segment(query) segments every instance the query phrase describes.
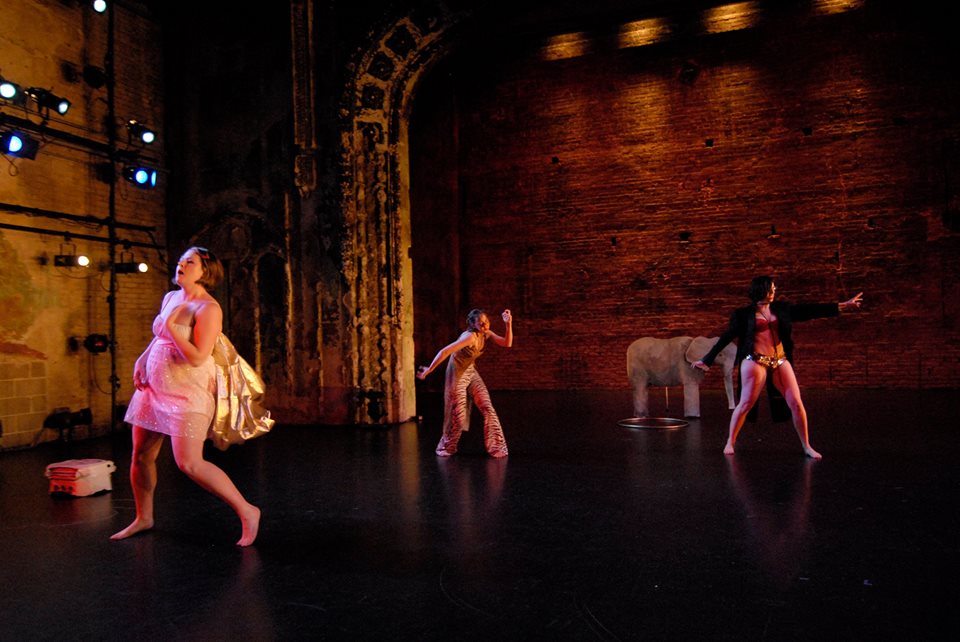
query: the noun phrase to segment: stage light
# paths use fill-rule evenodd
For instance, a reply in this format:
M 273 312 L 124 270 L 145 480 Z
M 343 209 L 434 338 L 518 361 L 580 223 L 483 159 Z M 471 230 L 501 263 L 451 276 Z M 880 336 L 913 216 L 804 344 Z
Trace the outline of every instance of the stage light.
M 145 144 L 152 144 L 155 140 L 156 136 L 155 132 L 145 125 L 135 120 L 131 120 L 127 122 L 128 136 L 128 142 L 132 142 L 134 139 Z
M 37 88 L 29 88 L 27 92 L 37 103 L 38 107 L 45 110 L 54 110 L 61 115 L 65 115 L 69 109 L 71 105 L 70 101 L 64 98 L 55 95 L 49 90 Z
M 107 9 L 107 4 L 106 0 L 93 0 L 92 5 L 93 9 L 98 13 L 104 13 Z
M 145 166 L 126 166 L 123 171 L 123 177 L 137 187 L 145 189 L 151 189 L 156 187 L 157 179 L 157 169 Z
M 68 241 L 60 244 L 60 253 L 54 256 L 54 265 L 58 267 L 89 267 L 90 261 L 87 256 L 81 254 L 77 255 L 75 245 Z
M 0 77 L 0 98 L 10 103 L 18 105 L 24 105 L 27 98 L 26 94 L 18 84 Z
M 119 262 L 115 264 L 115 271 L 119 274 L 125 274 L 146 273 L 149 269 L 148 265 L 144 262 Z
M 84 255 L 55 255 L 54 260 L 54 265 L 60 267 L 89 267 L 89 258 Z
M 72 436 L 72 431 L 75 426 L 90 426 L 93 422 L 92 413 L 90 408 L 85 408 L 72 412 L 66 408 L 55 408 L 43 421 L 43 428 L 57 430 L 60 434 L 60 439 L 65 440 L 65 431 L 68 436 Z
M 66 409 L 57 409 L 47 416 L 43 423 L 43 427 L 59 430 L 63 430 L 78 425 L 88 425 L 93 424 L 91 408 L 84 408 L 80 410 L 72 412 Z
M 39 149 L 39 143 L 30 137 L 20 132 L 14 131 L 0 133 L 0 152 L 6 155 L 19 157 L 34 160 Z
M 106 352 L 109 348 L 109 339 L 106 335 L 100 334 L 89 334 L 84 341 L 84 347 L 90 352 L 96 354 Z
M 135 261 L 132 252 L 121 251 L 119 259 L 114 265 L 115 272 L 118 274 L 129 274 L 146 273 L 149 269 L 148 263 Z

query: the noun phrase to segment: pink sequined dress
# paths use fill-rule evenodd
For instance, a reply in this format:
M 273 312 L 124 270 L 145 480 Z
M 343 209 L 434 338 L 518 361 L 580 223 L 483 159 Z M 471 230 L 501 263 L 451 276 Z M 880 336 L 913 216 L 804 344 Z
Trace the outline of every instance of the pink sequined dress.
M 203 439 L 207 437 L 215 411 L 216 367 L 212 356 L 208 357 L 201 366 L 192 366 L 182 355 L 171 339 L 166 328 L 166 318 L 162 309 L 161 314 L 156 317 L 153 324 L 153 331 L 156 338 L 148 356 L 146 367 L 146 386 L 141 390 L 136 390 L 131 398 L 124 420 L 135 426 L 172 436 Z M 173 329 L 185 338 L 192 339 L 192 326 L 175 324 Z M 170 305 L 171 311 L 176 309 L 177 305 Z

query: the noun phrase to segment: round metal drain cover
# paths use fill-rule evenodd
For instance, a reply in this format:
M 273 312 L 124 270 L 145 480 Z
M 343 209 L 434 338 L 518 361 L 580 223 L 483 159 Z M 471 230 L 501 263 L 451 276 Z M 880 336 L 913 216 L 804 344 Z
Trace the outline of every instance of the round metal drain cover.
M 680 428 L 690 425 L 687 421 L 680 419 L 660 417 L 632 417 L 618 421 L 618 425 L 630 428 L 660 430 L 671 430 Z

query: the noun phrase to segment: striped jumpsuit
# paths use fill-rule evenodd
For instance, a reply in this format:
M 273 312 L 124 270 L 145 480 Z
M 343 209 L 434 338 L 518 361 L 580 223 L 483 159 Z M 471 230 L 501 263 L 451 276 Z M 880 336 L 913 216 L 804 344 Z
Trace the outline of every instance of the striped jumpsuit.
M 449 456 L 455 453 L 462 433 L 469 430 L 471 402 L 477 406 L 484 418 L 484 436 L 485 448 L 490 455 L 497 458 L 507 456 L 508 450 L 499 419 L 492 405 L 488 390 L 474 364 L 483 352 L 486 340 L 485 334 L 467 330 L 460 338 L 468 334 L 473 335 L 473 343 L 457 351 L 449 358 L 446 370 L 444 392 L 444 415 L 443 434 L 436 448 L 436 454 L 440 456 Z

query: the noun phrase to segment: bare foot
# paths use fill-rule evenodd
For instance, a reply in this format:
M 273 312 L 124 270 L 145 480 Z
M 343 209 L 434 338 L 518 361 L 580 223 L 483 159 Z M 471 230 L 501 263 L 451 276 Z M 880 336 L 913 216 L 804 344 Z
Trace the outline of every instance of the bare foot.
M 236 544 L 242 547 L 250 546 L 255 540 L 258 534 L 261 512 L 257 507 L 252 506 L 252 511 L 241 518 L 242 528 L 242 535 Z
M 115 541 L 125 539 L 143 531 L 152 529 L 154 523 L 152 519 L 148 520 L 137 517 L 132 523 L 122 530 L 112 535 L 110 539 Z
M 733 445 L 728 442 L 725 446 L 723 452 L 726 455 L 731 455 L 735 454 L 734 447 Z
M 813 449 L 812 446 L 805 446 L 804 449 L 806 456 L 811 458 L 815 460 L 821 460 L 822 456 L 819 452 Z

